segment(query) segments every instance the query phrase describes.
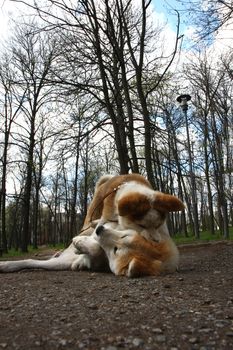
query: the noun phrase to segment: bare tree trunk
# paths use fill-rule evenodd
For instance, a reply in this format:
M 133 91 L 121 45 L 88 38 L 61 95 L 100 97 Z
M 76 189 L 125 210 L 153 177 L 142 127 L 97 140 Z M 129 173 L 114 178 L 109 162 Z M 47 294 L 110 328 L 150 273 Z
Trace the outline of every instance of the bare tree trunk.
M 15 111 L 13 105 L 13 99 L 15 99 L 14 92 L 14 87 L 12 81 L 13 77 L 11 76 L 12 72 L 6 58 L 6 60 L 0 70 L 0 78 L 4 91 L 4 107 L 3 111 L 4 125 L 4 130 L 3 153 L 1 158 L 2 164 L 2 176 L 1 180 L 0 203 L 0 225 L 1 223 L 0 232 L 0 247 L 4 252 L 8 252 L 7 240 L 6 227 L 6 184 L 7 178 L 8 156 L 8 151 L 11 131 L 12 125 L 22 105 L 24 97 L 24 93 L 16 106 Z
M 95 43 L 95 51 L 97 59 L 101 80 L 102 82 L 104 98 L 106 107 L 110 116 L 114 130 L 116 145 L 118 153 L 120 168 L 120 174 L 127 174 L 129 170 L 128 161 L 129 159 L 128 154 L 128 150 L 125 135 L 123 134 L 125 127 L 117 118 L 112 105 L 111 99 L 109 95 L 108 81 L 104 63 L 102 49 L 100 39 L 100 24 L 98 21 L 98 14 L 97 16 L 94 0 L 91 0 L 92 8 L 91 10 L 89 6 L 86 6 L 86 9 L 89 20 L 92 27 Z
M 36 172 L 34 168 L 34 173 L 35 193 L 33 212 L 33 222 L 32 226 L 33 232 L 33 248 L 37 250 L 38 244 L 38 229 L 39 219 L 40 199 L 40 193 L 42 177 L 43 159 L 43 140 L 40 140 L 40 149 L 38 157 L 39 157 L 38 171 Z
M 168 133 L 169 133 L 169 139 L 170 141 L 168 146 L 171 151 L 172 155 L 174 159 L 177 171 L 178 195 L 178 196 L 182 201 L 187 200 L 187 195 L 185 196 L 182 183 L 183 182 L 183 178 L 180 159 L 179 156 L 176 131 L 171 119 L 169 111 L 164 110 L 164 112 L 166 116 L 167 122 L 166 124 Z M 181 218 L 181 232 L 185 235 L 183 236 L 188 237 L 187 225 L 186 220 L 186 216 L 185 211 L 180 212 Z
M 107 15 L 108 30 L 107 34 L 113 50 L 113 59 L 115 68 L 115 72 L 117 72 L 119 67 L 121 71 L 121 75 L 117 74 L 112 78 L 117 87 L 116 95 L 119 100 L 122 111 L 119 111 L 118 118 L 120 115 L 124 116 L 123 107 L 122 89 L 126 103 L 126 107 L 128 120 L 128 124 L 127 131 L 130 147 L 131 157 L 132 157 L 131 166 L 133 172 L 138 173 L 139 169 L 137 155 L 135 146 L 134 131 L 133 108 L 130 95 L 129 86 L 127 78 L 126 65 L 124 54 L 124 39 L 124 30 L 123 17 L 125 14 L 119 2 L 120 1 L 116 1 L 116 13 L 114 12 L 111 16 L 111 9 L 109 6 L 109 2 L 105 0 L 106 11 Z M 114 25 L 112 16 L 117 13 L 118 17 L 117 26 L 118 24 L 119 31 L 118 38 Z M 126 128 L 126 121 L 124 121 L 123 127 Z M 122 79 L 122 87 L 120 87 L 119 83 Z
M 6 125 L 5 132 L 4 148 L 3 153 L 2 169 L 1 190 L 1 199 L 0 197 L 1 205 L 1 214 L 0 221 L 1 219 L 1 224 L 0 231 L 1 229 L 0 236 L 1 240 L 0 241 L 0 246 L 3 250 L 3 252 L 7 253 L 8 251 L 7 243 L 6 228 L 6 182 L 7 162 L 8 145 L 9 141 L 9 132 L 7 129 L 7 117 L 6 115 L 5 124 Z
M 208 145 L 208 134 L 207 116 L 205 112 L 204 113 L 204 153 L 205 171 L 205 175 L 207 190 L 208 199 L 209 217 L 209 225 L 208 229 L 209 229 L 212 235 L 216 234 L 215 233 L 214 214 L 213 204 L 212 191 L 210 178 L 209 169 L 209 164 Z
M 79 161 L 79 149 L 80 145 L 78 142 L 76 148 L 75 168 L 75 174 L 73 184 L 72 198 L 71 205 L 71 212 L 70 217 L 71 215 L 70 221 L 71 219 L 70 226 L 71 237 L 75 237 L 73 236 L 77 235 L 77 228 L 76 215 L 77 217 L 76 208 L 77 202 L 78 184 L 78 179 Z
M 215 160 L 215 167 L 214 165 L 215 173 L 215 179 L 217 187 L 218 194 L 219 212 L 219 224 L 223 234 L 223 236 L 225 239 L 229 238 L 229 229 L 228 212 L 226 195 L 225 191 L 224 178 L 224 171 L 222 143 L 220 139 L 219 132 L 218 134 L 217 129 L 216 122 L 214 112 L 212 112 L 212 122 L 213 132 L 215 140 L 215 144 L 213 148 L 212 148 Z
M 200 238 L 199 225 L 198 211 L 197 196 L 196 184 L 195 175 L 193 168 L 193 158 L 191 145 L 190 138 L 188 121 L 187 114 L 187 110 L 184 110 L 185 121 L 186 131 L 187 141 L 188 161 L 189 166 L 190 186 L 192 202 L 193 222 L 194 233 L 195 237 L 199 239 Z
M 23 224 L 21 242 L 21 251 L 23 252 L 27 252 L 28 250 L 28 246 L 30 238 L 30 211 L 31 205 L 30 207 L 31 194 L 32 186 L 33 166 L 33 161 L 34 161 L 33 157 L 35 142 L 35 115 L 33 115 L 31 120 L 30 139 L 27 162 L 26 173 L 25 185 L 23 199 L 22 210 Z

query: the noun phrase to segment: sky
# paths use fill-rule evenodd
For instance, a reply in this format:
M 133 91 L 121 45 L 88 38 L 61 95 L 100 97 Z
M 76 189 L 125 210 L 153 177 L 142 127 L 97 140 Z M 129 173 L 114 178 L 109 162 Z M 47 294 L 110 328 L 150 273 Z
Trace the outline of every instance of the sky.
M 161 44 L 163 48 L 163 52 L 165 56 L 169 56 L 173 53 L 175 42 L 177 26 L 177 17 L 171 9 L 175 6 L 176 0 L 152 0 L 152 4 L 154 12 L 153 16 L 155 23 L 166 23 L 163 33 L 163 37 L 160 44 Z M 0 46 L 2 41 L 6 39 L 9 32 L 10 24 L 9 26 L 10 17 L 19 18 L 20 11 L 17 10 L 17 8 L 24 11 L 24 12 L 28 13 L 28 7 L 24 5 L 15 3 L 15 2 L 8 0 L 0 0 Z M 140 0 L 136 0 L 134 1 L 140 2 Z M 173 67 L 176 69 L 176 66 Z
M 168 22 L 169 27 L 174 31 L 176 31 L 177 20 L 176 16 L 172 10 L 173 7 L 176 7 L 176 0 L 152 0 L 152 4 L 155 10 L 158 14 L 158 16 L 166 22 Z M 22 4 L 20 5 L 15 4 L 17 3 L 12 2 L 9 0 L 0 0 L 0 32 L 1 36 L 6 35 L 7 31 L 7 23 L 9 19 L 9 15 L 13 15 L 11 14 L 17 15 L 17 7 L 22 8 Z
M 154 6 L 155 11 L 163 15 L 166 22 L 166 20 L 168 20 L 170 27 L 174 30 L 176 30 L 177 20 L 177 18 L 173 9 L 176 8 L 177 8 L 177 1 L 175 0 L 152 0 L 153 8 Z
M 183 11 L 182 2 L 177 3 L 177 0 L 152 0 L 152 5 L 155 11 L 155 19 L 161 23 L 162 22 L 167 23 L 165 34 L 165 37 L 167 42 L 167 46 L 173 48 L 174 39 L 177 27 L 177 16 L 174 9 L 178 9 L 181 17 L 180 34 L 184 34 L 183 49 L 188 46 L 191 47 L 190 43 L 194 30 L 193 26 L 187 26 L 185 23 L 187 19 L 187 13 Z M 25 12 L 28 12 L 28 7 L 24 5 L 13 2 L 9 0 L 0 0 L 0 41 L 7 37 L 8 32 L 9 28 L 8 24 L 10 16 L 16 17 L 19 16 L 19 11 L 17 11 L 17 7 L 21 9 L 27 9 Z M 220 52 L 227 47 L 233 47 L 232 33 L 233 31 L 233 22 L 232 24 L 217 34 L 216 41 L 214 44 L 214 49 Z
M 172 8 L 176 8 L 177 4 L 176 0 L 152 0 L 152 4 L 156 12 L 155 19 L 165 22 L 167 22 L 167 26 L 165 34 L 166 43 L 169 47 L 170 44 L 170 51 L 172 51 L 174 46 L 174 39 L 176 30 L 177 22 L 177 18 L 174 11 L 172 11 Z M 22 6 L 8 0 L 0 0 L 0 41 L 4 38 L 6 38 L 9 30 L 8 22 L 11 15 L 18 16 L 20 11 L 17 11 L 17 7 L 23 8 Z M 233 30 L 233 25 L 229 28 L 223 33 L 225 38 L 233 44 L 232 36 Z M 216 41 L 215 45 L 216 49 L 216 52 L 222 52 L 222 46 L 224 41 L 221 38 L 222 33 L 219 33 L 220 40 Z M 192 28 L 188 28 L 183 23 L 180 29 L 181 34 L 185 34 L 187 38 L 192 31 Z M 178 60 L 177 66 L 183 61 L 179 59 Z M 176 64 L 173 64 L 172 69 L 176 69 Z M 181 15 L 184 16 L 185 14 L 181 12 Z M 181 18 L 182 22 L 185 18 Z M 139 1 L 141 0 L 134 0 Z
M 11 3 L 7 0 L 0 0 L 0 35 L 2 40 L 4 36 L 5 38 L 7 34 L 8 23 L 9 19 L 9 12 L 14 8 Z
M 164 42 L 168 52 L 167 53 L 169 56 L 169 47 L 171 52 L 172 52 L 174 46 L 177 27 L 177 15 L 174 10 L 174 8 L 177 8 L 177 0 L 152 0 L 152 5 L 155 13 L 154 14 L 155 21 L 162 23 L 166 23 L 166 27 L 164 31 Z M 16 4 L 15 2 L 8 0 L 0 0 L 0 42 L 7 37 L 9 29 L 9 23 L 10 17 L 15 17 L 19 16 L 20 11 L 17 11 L 17 8 L 24 9 L 27 14 L 28 12 L 28 7 L 24 5 L 20 4 Z M 185 38 L 189 38 L 190 29 L 185 26 L 182 20 L 182 15 L 181 18 L 180 34 L 185 34 L 183 46 L 185 42 Z M 136 0 L 134 1 L 140 2 L 140 0 Z

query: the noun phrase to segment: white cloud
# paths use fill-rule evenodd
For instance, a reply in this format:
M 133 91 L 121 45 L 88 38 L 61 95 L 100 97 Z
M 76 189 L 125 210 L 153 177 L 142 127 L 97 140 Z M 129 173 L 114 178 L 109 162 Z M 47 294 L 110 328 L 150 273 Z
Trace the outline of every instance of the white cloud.
M 23 20 L 23 16 L 28 16 L 32 15 L 32 11 L 28 6 L 21 3 L 17 3 L 9 0 L 0 0 L 0 41 L 2 41 L 6 39 L 11 33 L 12 27 L 13 27 L 15 22 L 18 23 Z
M 12 6 L 9 2 L 8 0 L 4 0 L 2 4 L 1 3 L 0 12 L 0 32 L 1 38 L 5 38 L 7 35 L 8 28 L 9 24 L 9 18 L 11 14 L 12 10 Z

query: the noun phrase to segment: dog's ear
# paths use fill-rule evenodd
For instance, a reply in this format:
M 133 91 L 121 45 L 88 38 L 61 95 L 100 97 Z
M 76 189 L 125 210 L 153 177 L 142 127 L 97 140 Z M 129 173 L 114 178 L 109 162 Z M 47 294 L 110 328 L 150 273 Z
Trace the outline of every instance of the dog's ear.
M 159 192 L 155 192 L 153 204 L 153 208 L 161 211 L 168 212 L 179 211 L 184 210 L 185 207 L 183 203 L 180 199 L 175 196 Z
M 151 260 L 141 257 L 140 259 L 138 258 L 133 258 L 129 264 L 127 272 L 127 276 L 132 278 L 146 276 L 154 276 L 159 274 L 161 269 L 161 261 L 157 260 Z
M 151 207 L 151 205 L 149 199 L 145 195 L 138 193 L 130 193 L 130 195 L 126 195 L 121 198 L 118 202 L 118 212 L 120 216 L 130 216 L 133 218 L 140 218 L 140 217 L 145 215 Z

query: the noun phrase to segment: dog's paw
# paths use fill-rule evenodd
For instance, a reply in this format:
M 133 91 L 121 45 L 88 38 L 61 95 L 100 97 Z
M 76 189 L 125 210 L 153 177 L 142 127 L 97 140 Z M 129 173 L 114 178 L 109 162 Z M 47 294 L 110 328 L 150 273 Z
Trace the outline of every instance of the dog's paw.
M 73 244 L 77 250 L 77 253 L 80 254 L 87 254 L 89 252 L 88 249 L 88 243 L 90 238 L 86 236 L 78 236 L 73 238 Z
M 73 262 L 71 266 L 71 270 L 89 270 L 91 267 L 91 261 L 90 257 L 86 254 L 80 254 Z
M 78 246 L 79 241 L 83 239 L 84 236 L 75 236 L 72 240 L 73 245 L 76 247 L 77 244 Z
M 86 254 L 92 257 L 100 255 L 102 250 L 100 246 L 94 238 L 93 236 L 78 236 L 73 239 L 73 244 L 77 251 L 76 254 Z

